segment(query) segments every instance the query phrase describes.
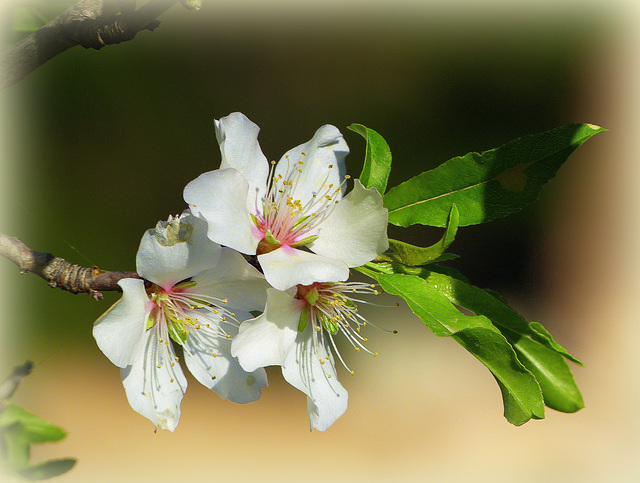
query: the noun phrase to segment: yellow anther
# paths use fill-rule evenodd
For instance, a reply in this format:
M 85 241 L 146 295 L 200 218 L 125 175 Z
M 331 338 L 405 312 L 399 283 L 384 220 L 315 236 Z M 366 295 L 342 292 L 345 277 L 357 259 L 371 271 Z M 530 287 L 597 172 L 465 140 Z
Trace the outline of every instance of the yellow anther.
M 169 365 L 172 367 L 176 366 L 175 365 L 175 363 L 173 362 Z
M 302 161 L 298 161 L 299 166 L 300 165 L 304 165 L 304 162 Z
M 226 334 L 226 339 L 230 339 L 232 337 L 228 334 Z
M 363 342 L 367 342 L 369 340 L 367 338 L 363 338 Z
M 332 164 L 327 167 L 330 169 L 331 169 L 335 166 Z
M 214 380 L 216 379 L 216 376 L 212 376 L 211 379 Z
M 212 353 L 212 357 L 217 358 L 217 354 L 216 353 Z
M 176 380 L 173 378 L 172 378 L 170 379 L 170 383 L 172 383 Z
M 306 156 L 308 154 L 305 152 L 301 152 L 302 157 L 303 156 Z
M 355 351 L 358 352 L 360 352 L 360 348 L 359 347 L 355 347 Z
M 351 375 L 355 375 L 355 371 L 352 370 L 350 373 Z
M 329 374 L 328 373 L 327 378 L 330 378 L 333 377 Z
M 374 353 L 374 357 L 378 357 L 378 353 L 376 353 L 378 352 Z
M 156 366 L 158 367 L 156 368 L 161 369 L 162 367 L 162 365 L 160 364 Z
M 345 175 L 345 179 L 349 179 L 352 177 L 349 175 Z
M 272 164 L 270 165 L 275 165 L 276 163 L 275 159 L 274 161 L 273 159 L 270 163 Z
M 178 356 L 174 356 L 174 360 L 177 361 L 179 361 L 179 357 Z

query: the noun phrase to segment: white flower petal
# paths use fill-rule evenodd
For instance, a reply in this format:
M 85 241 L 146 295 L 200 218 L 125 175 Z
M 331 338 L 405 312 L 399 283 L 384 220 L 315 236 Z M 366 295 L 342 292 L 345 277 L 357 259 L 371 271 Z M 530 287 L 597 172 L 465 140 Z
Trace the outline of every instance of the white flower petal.
M 311 429 L 315 428 L 322 431 L 327 429 L 346 411 L 348 400 L 348 394 L 337 378 L 332 356 L 327 352 L 318 339 L 317 351 L 313 336 L 313 329 L 310 324 L 302 334 L 298 334 L 295 351 L 290 351 L 282 368 L 284 378 L 292 385 L 307 395 L 309 418 Z
M 253 371 L 258 368 L 273 365 L 282 365 L 287 357 L 287 353 L 293 350 L 297 333 L 300 316 L 304 302 L 293 298 L 290 294 L 270 288 L 267 292 L 267 304 L 264 313 L 258 317 L 241 323 L 238 334 L 233 338 L 231 349 L 232 356 L 237 357 L 242 367 L 247 371 Z
M 254 225 L 247 205 L 248 201 L 249 184 L 240 172 L 233 169 L 223 169 L 205 173 L 189 183 L 184 190 L 184 199 L 189 205 L 192 212 L 201 216 L 208 223 L 208 237 L 213 241 L 247 254 L 255 254 L 257 245 L 262 237 L 254 234 Z
M 345 263 L 339 260 L 307 252 L 284 245 L 273 251 L 258 256 L 258 260 L 263 270 L 266 279 L 275 289 L 285 290 L 298 284 L 307 285 L 317 282 L 334 282 L 347 280 L 349 273 L 349 268 Z
M 285 179 L 294 170 L 300 169 L 299 178 L 290 195 L 295 199 L 301 201 L 303 205 L 310 200 L 313 194 L 321 193 L 324 197 L 328 190 L 332 197 L 337 188 L 338 193 L 335 199 L 340 199 L 343 192 L 339 189 L 346 173 L 345 158 L 350 151 L 341 133 L 335 126 L 325 125 L 318 129 L 310 141 L 290 150 L 281 158 L 276 167 L 275 175 L 281 174 Z M 300 166 L 299 162 L 305 163 Z M 328 187 L 333 184 L 333 188 Z
M 344 262 L 350 267 L 360 266 L 370 261 L 388 249 L 387 229 L 388 221 L 388 210 L 382 206 L 382 197 L 375 188 L 365 189 L 360 181 L 356 178 L 353 190 L 338 203 L 332 213 L 320 226 L 317 239 L 308 246 L 317 254 L 338 259 Z
M 144 347 L 136 361 L 131 365 L 121 370 L 121 374 L 127 397 L 132 408 L 139 413 L 149 419 L 158 427 L 172 431 L 176 428 L 180 415 L 180 403 L 187 387 L 187 381 L 179 365 L 175 360 L 175 355 L 171 343 L 167 345 L 158 341 L 157 325 L 145 332 Z
M 123 289 L 123 296 L 95 322 L 93 329 L 93 335 L 100 349 L 112 363 L 119 367 L 125 367 L 137 359 L 142 350 L 147 317 L 148 317 L 147 304 L 149 300 L 144 287 L 144 281 L 140 279 L 122 279 L 118 283 Z
M 243 370 L 236 358 L 230 355 L 231 341 L 218 333 L 218 324 L 212 321 L 209 328 L 203 326 L 198 330 L 190 333 L 184 346 L 185 361 L 190 371 L 199 382 L 218 393 L 222 397 L 237 403 L 246 403 L 258 400 L 262 390 L 267 384 L 266 372 L 261 367 L 250 373 Z M 232 336 L 238 331 L 227 323 L 224 329 Z
M 196 293 L 204 294 L 228 301 L 224 306 L 243 311 L 262 310 L 266 302 L 266 290 L 269 286 L 262 274 L 247 262 L 241 254 L 223 246 L 218 265 L 213 269 L 204 271 L 192 278 L 198 284 L 192 290 Z
M 202 271 L 216 266 L 220 257 L 221 247 L 207 238 L 207 222 L 191 214 L 187 214 L 176 218 L 170 218 L 168 222 L 159 222 L 156 228 L 148 230 L 143 236 L 136 258 L 137 271 L 140 276 L 166 289 Z
M 266 190 L 266 184 L 269 173 L 269 164 L 261 149 L 257 140 L 259 131 L 259 127 L 238 111 L 215 122 L 216 134 L 222 156 L 220 169 L 233 168 L 240 172 L 249 184 L 249 195 L 252 200 L 260 200 L 264 197 Z

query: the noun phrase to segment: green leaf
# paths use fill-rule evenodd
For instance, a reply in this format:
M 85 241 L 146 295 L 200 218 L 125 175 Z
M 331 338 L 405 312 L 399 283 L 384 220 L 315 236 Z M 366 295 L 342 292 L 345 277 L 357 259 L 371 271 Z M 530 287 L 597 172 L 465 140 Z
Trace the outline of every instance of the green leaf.
M 476 314 L 488 317 L 512 345 L 522 363 L 536 378 L 541 387 L 546 405 L 554 409 L 565 412 L 574 412 L 584 407 L 584 402 L 565 358 L 581 365 L 583 364 L 571 355 L 561 346 L 557 344 L 549 332 L 540 324 L 536 322 L 528 323 L 500 297 L 493 293 L 439 273 L 429 273 L 425 271 L 422 275 L 427 283 L 444 295 L 454 304 L 464 307 Z
M 459 214 L 455 203 L 451 209 L 446 229 L 442 238 L 435 244 L 429 247 L 417 247 L 401 241 L 389 239 L 389 246 L 395 253 L 393 260 L 409 266 L 419 266 L 437 260 L 451 244 L 454 241 L 458 226 Z
M 488 368 L 497 380 L 503 396 L 504 414 L 508 421 L 515 425 L 523 424 L 532 418 L 544 418 L 544 407 L 542 393 L 535 377 L 519 361 L 511 345 L 489 319 L 483 316 L 471 316 L 461 313 L 442 293 L 418 276 L 398 274 L 382 274 L 369 271 L 379 282 L 383 290 L 390 294 L 401 296 L 406 302 L 415 315 L 419 317 L 436 336 L 450 336 L 460 344 Z
M 31 480 L 40 480 L 52 478 L 61 475 L 70 470 L 74 467 L 76 460 L 69 458 L 63 459 L 51 460 L 38 464 L 17 469 L 14 470 L 24 478 Z
M 39 443 L 57 441 L 61 440 L 66 436 L 66 432 L 62 428 L 53 425 L 41 418 L 33 414 L 28 412 L 19 406 L 9 405 L 0 413 L 0 429 L 18 425 L 27 436 L 30 443 Z
M 64 430 L 50 423 L 18 406 L 9 405 L 0 412 L 0 438 L 2 438 L 3 457 L 9 467 L 15 470 L 27 467 L 30 457 L 31 444 L 62 440 L 67 435 Z
M 384 205 L 389 211 L 389 223 L 405 227 L 415 224 L 445 227 L 453 203 L 457 205 L 460 212 L 459 226 L 466 226 L 486 222 L 515 212 L 537 199 L 542 188 L 555 174 L 573 151 L 592 136 L 606 130 L 597 126 L 585 124 L 573 124 L 545 132 L 516 139 L 498 148 L 478 154 L 474 152 L 448 161 L 434 169 L 423 173 L 391 189 L 384 197 Z
M 360 124 L 351 124 L 348 128 L 364 137 L 366 141 L 366 147 L 365 158 L 363 168 L 359 179 L 365 188 L 375 187 L 382 196 L 385 193 L 389 174 L 391 169 L 391 160 L 392 158 L 390 149 L 384 138 L 375 131 Z
M 529 323 L 506 303 L 500 296 L 490 291 L 484 290 L 458 279 L 439 273 L 423 270 L 420 276 L 431 286 L 447 297 L 451 303 L 465 308 L 477 314 L 486 316 L 496 325 L 512 344 L 517 345 L 520 339 L 527 338 L 556 352 L 575 363 L 582 365 L 582 363 L 570 354 L 562 346 L 558 345 L 540 323 Z
M 549 407 L 562 412 L 571 413 L 583 408 L 584 404 L 583 398 L 566 361 L 562 355 L 537 342 L 527 338 L 521 338 L 515 347 L 520 361 L 533 373 L 542 388 L 545 404 Z

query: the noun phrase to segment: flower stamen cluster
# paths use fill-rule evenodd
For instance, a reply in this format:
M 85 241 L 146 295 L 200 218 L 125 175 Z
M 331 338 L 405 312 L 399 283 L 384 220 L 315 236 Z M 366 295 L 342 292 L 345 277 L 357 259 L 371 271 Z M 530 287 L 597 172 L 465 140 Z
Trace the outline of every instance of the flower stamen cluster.
M 300 192 L 301 177 L 304 173 L 303 169 L 304 161 L 299 161 L 292 167 L 288 165 L 284 177 L 282 173 L 275 174 L 276 162 L 272 160 L 270 168 L 266 195 L 262 201 L 261 209 L 256 209 L 257 215 L 252 215 L 252 219 L 257 229 L 264 237 L 257 249 L 257 254 L 267 253 L 283 245 L 287 245 L 295 248 L 305 246 L 315 241 L 318 237 L 315 233 L 326 218 L 330 216 L 335 206 L 339 203 L 344 185 L 351 176 L 345 175 L 342 183 L 337 187 L 332 183 L 327 184 L 329 177 L 329 171 L 335 169 L 333 164 L 327 165 L 328 171 L 323 184 L 324 191 L 313 193 L 305 203 L 296 194 Z
M 295 298 L 306 301 L 302 311 L 298 331 L 303 333 L 308 323 L 312 323 L 313 331 L 313 342 L 316 350 L 320 344 L 326 350 L 325 344 L 327 339 L 331 342 L 331 346 L 345 368 L 352 374 L 354 373 L 345 362 L 337 347 L 333 336 L 341 333 L 358 353 L 361 349 L 377 358 L 378 353 L 370 350 L 363 344 L 367 342 L 367 338 L 361 335 L 361 328 L 367 325 L 367 321 L 359 312 L 355 302 L 368 303 L 363 300 L 355 299 L 345 293 L 354 293 L 379 295 L 375 285 L 359 282 L 339 282 L 337 283 L 316 283 L 306 286 L 298 284 Z M 323 359 L 320 364 L 325 364 Z M 322 338 L 321 334 L 327 336 Z

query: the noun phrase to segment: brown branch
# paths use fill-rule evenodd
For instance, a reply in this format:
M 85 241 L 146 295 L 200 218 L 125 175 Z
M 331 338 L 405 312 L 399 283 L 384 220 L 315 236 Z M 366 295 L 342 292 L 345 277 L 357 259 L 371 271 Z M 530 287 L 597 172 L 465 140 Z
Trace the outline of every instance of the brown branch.
M 52 287 L 61 289 L 75 294 L 82 293 L 88 293 L 97 300 L 103 299 L 101 291 L 121 291 L 118 281 L 124 278 L 141 278 L 137 273 L 132 271 L 120 272 L 104 271 L 95 267 L 87 268 L 69 262 L 50 253 L 40 252 L 32 250 L 17 238 L 0 233 L 0 255 L 14 262 L 20 268 L 20 274 L 33 273 L 41 277 Z
M 142 7 L 135 11 L 135 1 L 127 0 L 83 0 L 63 12 L 49 23 L 19 42 L 0 56 L 0 89 L 9 86 L 23 78 L 45 62 L 75 45 L 81 45 L 86 48 L 100 49 L 106 45 L 115 44 L 133 39 L 138 32 L 144 30 L 154 30 L 160 23 L 157 18 L 179 0 L 150 0 Z M 122 9 L 120 14 L 115 13 Z

